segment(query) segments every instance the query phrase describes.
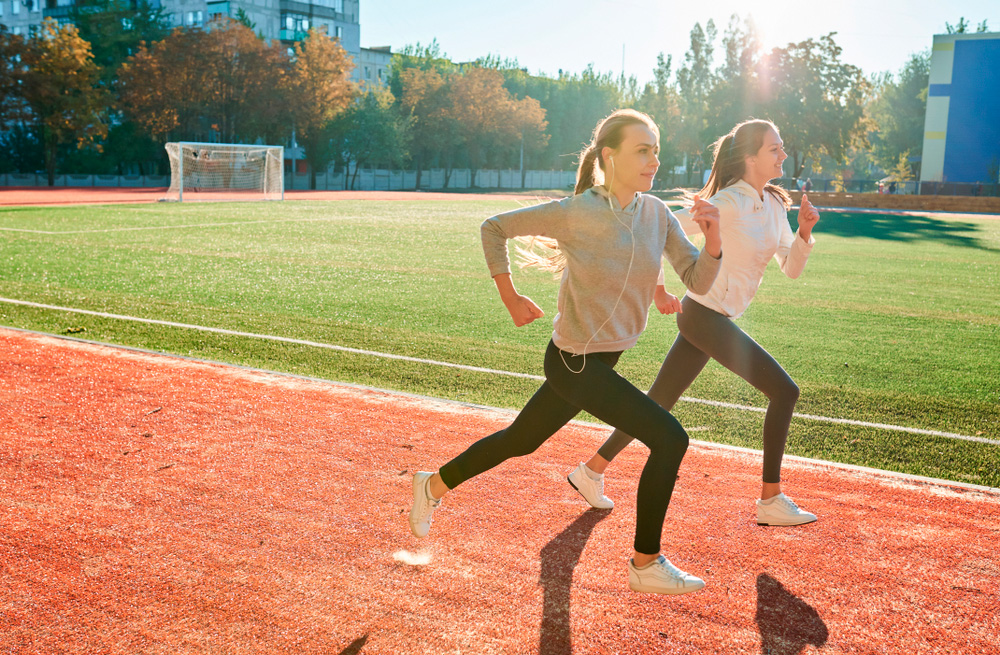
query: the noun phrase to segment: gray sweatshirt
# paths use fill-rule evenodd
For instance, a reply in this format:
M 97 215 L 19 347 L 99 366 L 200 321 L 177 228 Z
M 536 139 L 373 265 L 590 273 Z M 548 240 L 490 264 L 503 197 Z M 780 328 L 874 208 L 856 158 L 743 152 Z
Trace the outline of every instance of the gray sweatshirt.
M 607 192 L 603 187 L 593 187 L 585 192 L 563 199 L 505 213 L 487 219 L 481 226 L 482 243 L 491 276 L 510 272 L 507 240 L 518 236 L 540 236 L 555 239 L 566 258 L 558 296 L 558 312 L 554 320 L 553 342 L 562 350 L 573 353 L 622 351 L 634 346 L 646 325 L 661 262 L 664 255 L 687 288 L 697 293 L 708 292 L 722 262 L 699 250 L 687 239 L 677 219 L 660 199 L 640 193 L 624 209 L 611 209 Z M 636 243 L 632 259 L 633 234 Z

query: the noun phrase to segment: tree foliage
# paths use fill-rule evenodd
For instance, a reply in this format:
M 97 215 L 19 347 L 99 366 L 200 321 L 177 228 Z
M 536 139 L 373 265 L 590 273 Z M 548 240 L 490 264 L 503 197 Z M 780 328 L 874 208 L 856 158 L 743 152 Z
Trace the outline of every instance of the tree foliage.
M 115 81 L 119 67 L 144 44 L 160 41 L 171 32 L 171 20 L 169 15 L 161 6 L 154 6 L 147 0 L 82 0 L 74 3 L 70 9 L 70 18 L 77 28 L 81 38 L 91 44 L 94 63 L 101 67 L 101 83 L 110 89 Z
M 406 119 L 395 110 L 393 94 L 386 90 L 369 90 L 361 95 L 336 121 L 340 125 L 334 130 L 346 163 L 345 182 L 354 188 L 360 168 L 376 162 L 392 167 L 401 165 L 407 153 Z M 353 162 L 353 177 L 350 166 Z
M 122 104 L 126 114 L 155 139 L 163 141 L 169 136 L 194 140 L 216 140 L 229 143 L 252 142 L 262 136 L 271 143 L 284 137 L 291 129 L 287 98 L 289 60 L 283 46 L 278 42 L 267 45 L 243 24 L 226 18 L 207 29 L 176 29 L 163 41 L 141 49 L 120 68 Z
M 843 160 L 848 147 L 863 135 L 863 110 L 870 84 L 859 68 L 840 61 L 841 50 L 831 33 L 817 40 L 811 39 L 773 50 L 762 58 L 760 66 L 760 109 L 779 126 L 787 153 L 792 159 L 796 172 L 805 158 L 825 153 L 835 160 Z
M 886 75 L 875 79 L 873 97 L 867 108 L 870 123 L 868 139 L 872 146 L 871 153 L 874 161 L 884 170 L 888 171 L 897 165 L 900 153 L 906 152 L 917 158 L 921 157 L 923 143 L 926 105 L 929 85 L 930 53 L 926 51 L 911 56 L 897 75 Z
M 45 19 L 39 31 L 25 42 L 19 59 L 23 66 L 16 74 L 17 87 L 41 136 L 49 185 L 53 185 L 57 164 L 57 150 L 62 143 L 74 143 L 78 149 L 86 147 L 107 134 L 105 117 L 110 98 L 108 92 L 97 86 L 99 68 L 93 61 L 89 43 L 80 38 L 76 28 L 70 24 L 59 26 L 53 19 Z
M 331 140 L 330 125 L 338 115 L 346 109 L 354 96 L 355 88 L 349 78 L 353 63 L 341 45 L 321 30 L 311 29 L 306 38 L 295 45 L 295 57 L 288 80 L 288 98 L 293 98 L 292 111 L 298 141 L 303 144 L 311 175 L 310 186 L 315 189 L 317 171 L 325 170 L 334 156 Z

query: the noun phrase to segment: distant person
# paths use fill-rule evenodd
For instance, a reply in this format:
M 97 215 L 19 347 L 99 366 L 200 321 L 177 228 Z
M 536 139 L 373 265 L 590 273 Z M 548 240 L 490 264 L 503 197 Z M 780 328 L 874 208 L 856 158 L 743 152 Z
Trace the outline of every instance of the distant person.
M 777 128 L 770 121 L 752 120 L 738 124 L 730 133 L 716 141 L 711 177 L 700 193 L 719 209 L 724 259 L 717 280 L 706 293 L 691 289 L 679 304 L 659 281 L 654 297 L 658 309 L 663 313 L 677 312 L 678 334 L 648 395 L 669 411 L 701 372 L 710 359 L 714 359 L 764 393 L 769 400 L 763 427 L 763 464 L 761 493 L 756 505 L 757 524 L 790 526 L 814 522 L 818 517 L 801 509 L 782 492 L 780 471 L 790 423 L 800 389 L 770 354 L 731 320 L 742 315 L 754 297 L 770 259 L 776 259 L 784 275 L 796 279 L 804 269 L 814 243 L 812 232 L 820 216 L 803 193 L 800 204 L 797 233 L 793 233 L 786 215 L 792 202 L 786 190 L 769 181 L 781 177 L 785 154 Z M 568 478 L 593 507 L 612 508 L 614 503 L 603 494 L 603 475 L 609 463 L 633 440 L 626 430 L 616 429 L 590 460 L 579 465 Z M 687 219 L 687 211 L 677 214 L 689 234 L 693 226 Z
M 808 193 L 812 188 L 812 183 L 810 178 L 807 178 L 804 183 L 802 187 L 803 194 L 804 193 Z
M 896 192 L 897 185 L 896 181 L 890 181 L 889 186 L 889 194 L 895 194 Z
M 703 294 L 710 289 L 720 266 L 721 250 L 717 208 L 696 197 L 691 218 L 706 236 L 702 253 L 688 240 L 676 218 L 659 198 L 647 195 L 658 169 L 659 132 L 651 118 L 633 110 L 618 110 L 597 124 L 591 143 L 581 153 L 574 196 L 494 216 L 483 222 L 481 232 L 487 263 L 502 300 L 517 327 L 545 315 L 531 299 L 516 292 L 510 274 L 507 239 L 537 235 L 554 240 L 555 255 L 547 259 L 535 256 L 536 265 L 562 273 L 553 333 L 544 357 L 545 381 L 510 426 L 478 441 L 433 473 L 420 471 L 413 476 L 413 504 L 408 521 L 415 537 L 428 535 L 434 510 L 448 491 L 513 457 L 529 455 L 582 410 L 629 432 L 649 447 L 649 455 L 638 484 L 634 554 L 627 566 L 630 589 L 641 592 L 680 594 L 701 590 L 705 582 L 678 569 L 660 554 L 663 521 L 689 438 L 677 419 L 613 370 L 621 354 L 636 343 L 646 324 L 664 255 L 687 287 Z

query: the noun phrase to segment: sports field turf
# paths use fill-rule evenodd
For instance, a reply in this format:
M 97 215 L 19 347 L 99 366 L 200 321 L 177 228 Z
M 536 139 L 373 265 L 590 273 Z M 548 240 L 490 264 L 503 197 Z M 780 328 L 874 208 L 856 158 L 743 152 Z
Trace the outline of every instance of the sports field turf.
M 518 206 L 516 200 L 386 202 L 366 201 L 29 208 L 0 210 L 3 237 L 0 294 L 3 298 L 286 337 L 508 371 L 541 375 L 541 354 L 550 335 L 557 285 L 548 274 L 515 272 L 517 287 L 541 305 L 548 316 L 525 328 L 515 328 L 498 299 L 483 262 L 478 226 L 486 216 Z M 787 281 L 772 263 L 756 300 L 739 323 L 781 362 L 803 390 L 797 412 L 1000 439 L 1000 219 L 822 212 L 816 248 L 802 278 Z M 519 408 L 538 385 L 535 381 L 248 338 L 0 303 L 0 324 L 10 326 L 503 407 Z M 795 418 L 787 451 L 797 455 L 1000 487 L 1000 445 Z M 681 402 L 674 411 L 695 438 L 758 448 L 762 414 Z M 618 370 L 642 388 L 650 383 L 677 330 L 673 319 L 654 314 L 638 346 L 624 357 Z M 763 396 L 713 362 L 686 394 L 693 397 L 764 407 Z M 682 293 L 679 282 L 670 280 L 671 291 Z

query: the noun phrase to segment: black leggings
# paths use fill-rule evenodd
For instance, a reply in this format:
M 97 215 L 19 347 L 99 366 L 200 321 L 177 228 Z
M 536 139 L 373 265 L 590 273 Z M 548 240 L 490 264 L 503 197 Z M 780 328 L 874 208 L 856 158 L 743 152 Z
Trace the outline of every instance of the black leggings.
M 560 351 L 550 340 L 544 359 L 545 381 L 510 426 L 476 442 L 440 469 L 441 480 L 451 489 L 511 458 L 530 454 L 583 409 L 608 424 L 624 429 L 649 447 L 650 453 L 639 480 L 636 505 L 637 512 L 634 548 L 638 553 L 659 554 L 663 522 L 680 465 L 688 445 L 688 435 L 673 416 L 613 370 L 621 353 L 590 353 L 583 357 Z
M 769 483 L 780 482 L 781 463 L 793 410 L 799 396 L 799 388 L 772 356 L 725 316 L 685 296 L 682 306 L 684 311 L 677 315 L 679 334 L 665 359 L 658 375 L 648 393 L 649 397 L 665 408 L 669 410 L 700 373 L 711 357 L 764 393 L 769 399 L 763 430 L 763 481 Z M 632 439 L 627 430 L 615 430 L 597 453 L 610 462 Z

